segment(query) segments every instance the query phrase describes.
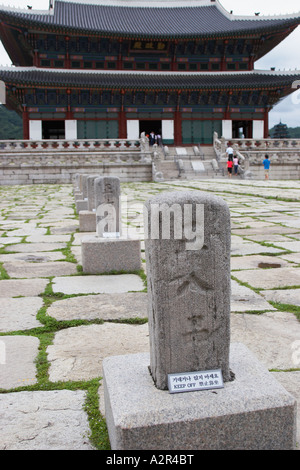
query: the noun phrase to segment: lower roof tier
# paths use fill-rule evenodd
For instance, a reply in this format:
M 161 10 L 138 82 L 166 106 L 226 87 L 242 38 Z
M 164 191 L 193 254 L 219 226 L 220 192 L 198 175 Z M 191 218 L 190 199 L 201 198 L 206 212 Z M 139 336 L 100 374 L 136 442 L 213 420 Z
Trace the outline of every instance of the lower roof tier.
M 46 69 L 34 68 L 13 67 L 9 68 L 0 68 L 0 78 L 5 84 L 25 88 L 31 87 L 44 88 L 70 88 L 110 90 L 164 90 L 168 91 L 193 90 L 219 90 L 252 89 L 264 90 L 285 89 L 285 95 L 294 92 L 300 85 L 300 71 L 265 71 L 255 70 L 247 72 L 198 72 L 194 73 L 176 72 L 157 73 L 153 72 L 97 71 L 79 71 Z

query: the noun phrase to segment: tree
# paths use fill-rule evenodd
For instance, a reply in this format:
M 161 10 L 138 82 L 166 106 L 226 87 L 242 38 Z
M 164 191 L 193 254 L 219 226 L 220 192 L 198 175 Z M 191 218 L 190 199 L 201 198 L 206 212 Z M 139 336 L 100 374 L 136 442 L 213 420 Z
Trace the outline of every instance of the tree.
M 0 140 L 8 140 L 17 139 L 15 140 L 23 139 L 23 129 L 22 118 L 14 111 L 9 110 L 4 106 L 0 104 Z

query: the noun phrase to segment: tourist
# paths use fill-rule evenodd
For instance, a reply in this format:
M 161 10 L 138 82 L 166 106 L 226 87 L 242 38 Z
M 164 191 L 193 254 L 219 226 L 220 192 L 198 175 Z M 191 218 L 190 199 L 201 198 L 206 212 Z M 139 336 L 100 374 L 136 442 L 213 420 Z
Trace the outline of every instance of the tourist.
M 233 161 L 232 157 L 229 157 L 227 163 L 228 177 L 231 178 L 232 176 L 233 165 Z
M 238 173 L 239 164 L 239 160 L 237 156 L 234 156 L 233 160 L 234 170 L 234 174 L 237 175 Z
M 265 180 L 268 180 L 269 179 L 269 175 L 270 163 L 269 157 L 270 156 L 266 155 L 264 160 L 263 161 L 264 168 L 265 172 Z
M 228 158 L 232 158 L 233 160 L 233 156 L 234 152 L 232 147 L 228 144 L 228 149 L 227 147 L 226 153 L 228 157 Z
M 150 134 L 150 145 L 154 145 L 155 143 L 156 137 L 154 132 L 152 131 Z

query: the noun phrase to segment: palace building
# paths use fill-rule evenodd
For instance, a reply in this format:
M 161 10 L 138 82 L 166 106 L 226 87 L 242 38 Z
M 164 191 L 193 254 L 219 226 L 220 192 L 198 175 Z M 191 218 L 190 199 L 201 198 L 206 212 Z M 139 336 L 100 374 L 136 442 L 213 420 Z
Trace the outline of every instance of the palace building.
M 300 24 L 300 14 L 266 17 L 258 15 L 240 17 L 226 11 L 218 0 L 96 0 L 78 1 L 50 0 L 49 9 L 44 11 L 14 9 L 10 7 L 0 7 L 0 38 L 14 65 L 0 68 L 0 79 L 6 84 L 6 106 L 22 115 L 24 139 L 138 139 L 141 132 L 161 133 L 164 145 L 212 144 L 214 131 L 228 139 L 241 137 L 261 139 L 269 135 L 268 115 L 273 106 L 295 90 L 295 82 L 300 79 L 300 72 L 282 72 L 274 70 L 255 70 L 255 62 L 283 41 Z

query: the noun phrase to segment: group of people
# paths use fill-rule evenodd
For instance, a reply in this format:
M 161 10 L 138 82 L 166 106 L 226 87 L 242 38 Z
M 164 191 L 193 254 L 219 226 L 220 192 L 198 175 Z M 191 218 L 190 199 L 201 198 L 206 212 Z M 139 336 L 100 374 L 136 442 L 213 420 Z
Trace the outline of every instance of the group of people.
M 162 138 L 160 133 L 156 134 L 153 130 L 150 134 L 146 134 L 146 136 L 149 140 L 149 144 L 151 145 L 158 144 L 156 145 L 161 145 L 162 141 Z
M 239 167 L 239 160 L 237 156 L 235 154 L 234 156 L 234 151 L 232 147 L 228 146 L 227 151 L 226 149 L 227 158 L 228 156 L 227 165 L 228 177 L 231 178 L 234 171 L 234 175 L 238 175 Z
M 228 146 L 226 153 L 228 158 L 227 163 L 228 177 L 231 178 L 233 173 L 235 174 L 233 175 L 238 175 L 239 169 L 239 161 L 238 156 L 234 155 L 234 151 L 232 147 Z M 263 161 L 263 164 L 265 172 L 265 180 L 269 180 L 270 161 L 269 156 L 265 154 L 265 157 Z

